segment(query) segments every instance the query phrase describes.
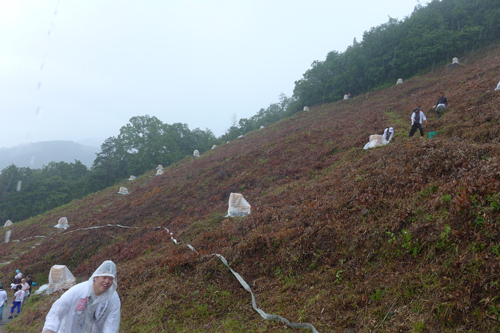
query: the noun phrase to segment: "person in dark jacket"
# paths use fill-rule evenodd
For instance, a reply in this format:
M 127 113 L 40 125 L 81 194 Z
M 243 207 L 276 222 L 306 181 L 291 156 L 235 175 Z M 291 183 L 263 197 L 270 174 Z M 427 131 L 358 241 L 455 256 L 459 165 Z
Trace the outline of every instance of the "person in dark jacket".
M 415 133 L 417 129 L 419 130 L 422 137 L 424 136 L 422 125 L 423 121 L 427 122 L 427 120 L 423 112 L 422 111 L 421 112 L 419 107 L 416 107 L 413 111 L 411 118 L 412 124 L 411 130 L 408 137 L 412 137 Z
M 447 98 L 445 97 L 443 92 L 441 92 L 438 101 L 435 106 L 436 108 L 436 112 L 438 116 L 438 120 L 443 114 L 444 110 L 448 105 Z

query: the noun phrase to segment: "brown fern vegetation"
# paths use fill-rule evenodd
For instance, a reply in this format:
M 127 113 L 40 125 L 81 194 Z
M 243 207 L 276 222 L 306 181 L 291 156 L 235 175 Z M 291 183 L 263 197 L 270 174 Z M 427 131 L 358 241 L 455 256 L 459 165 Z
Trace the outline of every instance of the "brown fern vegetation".
M 103 260 L 112 259 L 119 267 L 119 294 L 122 301 L 122 332 L 282 332 L 290 330 L 282 323 L 264 321 L 251 307 L 250 296 L 212 253 L 221 253 L 251 286 L 262 310 L 286 317 L 293 322 L 310 322 L 321 332 L 500 332 L 500 213 L 500 92 L 494 90 L 500 77 L 500 47 L 494 46 L 469 55 L 456 70 L 445 66 L 425 75 L 407 80 L 403 84 L 336 103 L 321 105 L 210 151 L 198 159 L 188 158 L 166 169 L 163 176 L 154 176 L 154 172 L 115 186 L 13 226 L 11 240 L 21 240 L 0 246 L 2 261 L 15 260 L 0 269 L 4 285 L 18 268 L 43 280 L 53 264 L 66 264 L 83 281 Z M 33 299 L 23 314 L 6 327 L 13 332 L 39 332 L 53 298 Z M 429 119 L 423 130 L 439 132 L 435 138 L 408 137 L 411 110 L 419 104 Z M 242 218 L 224 218 L 230 192 L 242 193 L 252 206 L 252 215 Z M 369 151 L 362 150 L 370 134 L 381 133 L 387 125 L 396 128 L 395 142 Z M 451 104 L 439 121 L 432 108 L 442 90 Z M 119 223 L 139 229 L 110 228 L 69 232 L 76 228 Z M 67 216 L 72 227 L 63 233 L 53 228 L 60 216 Z M 116 195 L 119 185 L 129 187 L 129 196 Z M 156 227 L 167 227 L 181 244 L 174 244 L 166 230 Z M 186 242 L 198 250 L 198 254 L 187 249 Z M 48 238 L 26 238 L 42 234 Z

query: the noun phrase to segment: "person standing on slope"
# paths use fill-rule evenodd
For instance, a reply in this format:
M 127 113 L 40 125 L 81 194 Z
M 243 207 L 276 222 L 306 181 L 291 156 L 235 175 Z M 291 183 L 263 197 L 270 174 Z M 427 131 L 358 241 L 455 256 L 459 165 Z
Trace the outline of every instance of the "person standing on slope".
M 445 97 L 443 92 L 441 92 L 437 102 L 435 106 L 436 108 L 436 112 L 438 116 L 437 119 L 439 119 L 443 114 L 444 110 L 448 105 L 447 98 Z
M 7 293 L 4 289 L 3 291 L 3 286 L 0 282 L 0 320 L 2 320 L 3 316 L 3 311 L 5 304 L 6 306 L 8 302 Z
M 424 114 L 420 109 L 419 107 L 416 107 L 413 111 L 411 118 L 412 124 L 411 130 L 408 137 L 412 137 L 415 133 L 417 129 L 419 130 L 422 137 L 424 136 L 422 125 L 423 121 L 427 122 L 427 120 Z
M 113 262 L 108 260 L 102 263 L 89 280 L 74 286 L 64 293 L 52 306 L 47 316 L 42 332 L 49 333 L 118 333 L 120 324 L 120 311 L 121 305 L 119 297 L 116 291 L 117 287 L 117 279 L 116 266 Z

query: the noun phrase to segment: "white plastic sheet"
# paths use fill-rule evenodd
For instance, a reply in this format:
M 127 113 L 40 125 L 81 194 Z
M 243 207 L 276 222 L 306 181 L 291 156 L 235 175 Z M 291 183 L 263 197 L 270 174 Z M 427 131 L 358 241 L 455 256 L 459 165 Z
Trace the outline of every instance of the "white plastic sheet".
M 367 149 L 385 145 L 389 142 L 385 140 L 383 135 L 370 135 L 369 140 L 369 142 L 365 145 L 363 149 Z
M 10 238 L 11 234 L 11 230 L 7 230 L 5 233 L 4 238 L 4 243 L 9 243 Z
M 228 215 L 226 216 L 233 216 L 231 217 L 240 216 L 245 216 L 250 214 L 251 212 L 251 205 L 243 198 L 242 194 L 236 193 L 231 193 L 229 198 L 229 202 Z
M 121 187 L 120 186 L 119 191 L 118 193 L 124 195 L 128 195 L 129 193 L 127 188 L 125 187 Z
M 456 57 L 455 56 L 452 60 L 452 64 L 459 64 L 458 58 Z
M 304 106 L 303 111 L 308 112 L 309 111 L 309 107 L 308 106 Z M 346 99 L 348 98 L 343 98 Z
M 500 80 L 495 90 L 498 91 L 500 90 Z
M 137 177 L 132 175 L 131 175 L 129 179 L 127 180 L 131 181 L 135 180 Z
M 76 281 L 75 278 L 68 268 L 64 265 L 54 265 L 51 269 L 49 275 L 49 282 L 48 287 L 46 293 L 50 294 L 56 291 L 68 289 L 75 285 Z
M 200 154 L 198 150 L 194 150 L 193 155 L 195 157 L 200 157 Z
M 402 78 L 400 78 L 398 79 L 396 84 L 399 85 L 397 84 L 402 84 L 403 82 Z
M 41 294 L 43 293 L 48 289 L 49 285 L 50 284 L 45 284 L 41 286 L 40 287 L 37 291 L 33 292 L 36 294 Z
M 64 229 L 66 230 L 69 226 L 68 221 L 66 217 L 61 217 L 59 220 L 57 225 L 54 226 L 57 228 Z
M 7 220 L 4 225 L 4 227 L 7 227 L 12 226 L 13 223 L 9 220 Z
M 164 173 L 163 169 L 158 169 L 156 175 L 157 176 L 165 174 Z
M 213 145 L 212 148 L 213 149 L 217 148 L 217 145 Z
M 161 170 L 163 169 L 163 167 L 160 163 L 156 169 Z

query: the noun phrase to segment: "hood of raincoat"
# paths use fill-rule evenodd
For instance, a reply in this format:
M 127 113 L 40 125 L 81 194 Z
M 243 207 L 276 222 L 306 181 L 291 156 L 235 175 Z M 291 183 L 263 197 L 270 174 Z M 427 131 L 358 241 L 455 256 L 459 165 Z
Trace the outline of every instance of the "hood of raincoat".
M 92 275 L 89 281 L 89 295 L 93 290 L 94 278 L 100 276 L 110 276 L 114 278 L 112 285 L 108 290 L 99 296 L 97 298 L 93 303 L 98 303 L 106 300 L 110 298 L 117 289 L 117 276 L 116 265 L 112 261 L 108 260 L 102 263 Z

